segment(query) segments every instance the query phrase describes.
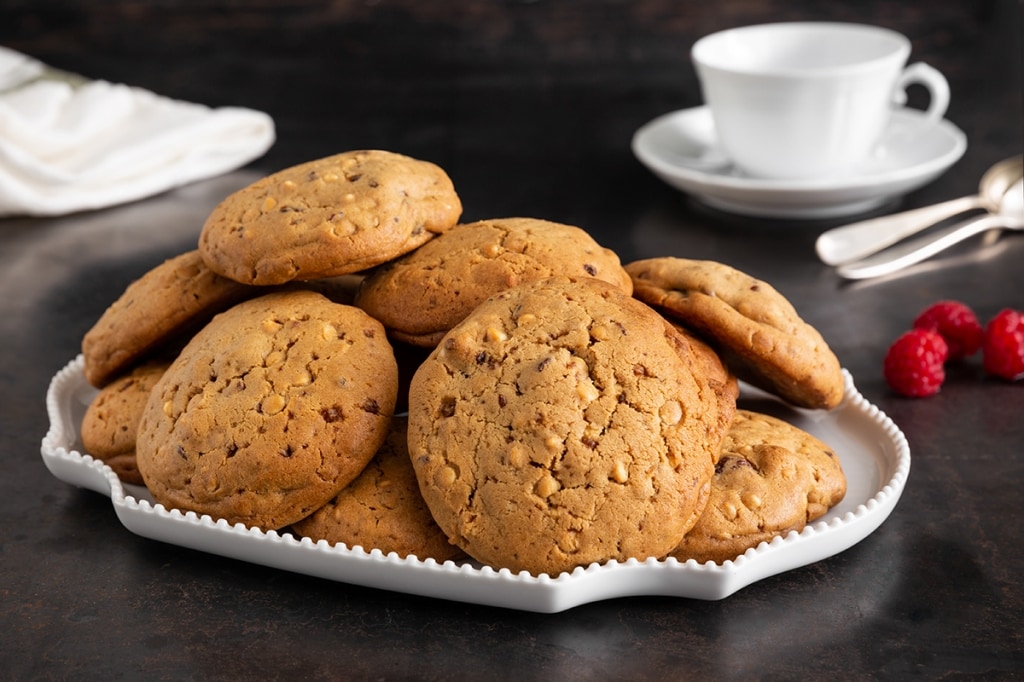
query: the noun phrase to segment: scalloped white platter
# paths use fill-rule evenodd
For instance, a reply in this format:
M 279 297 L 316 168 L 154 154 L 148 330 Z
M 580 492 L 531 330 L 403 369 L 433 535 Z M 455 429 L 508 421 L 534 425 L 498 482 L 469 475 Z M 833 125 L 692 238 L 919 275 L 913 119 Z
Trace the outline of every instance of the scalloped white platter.
M 749 386 L 742 385 L 741 405 L 780 417 L 823 440 L 837 452 L 847 478 L 847 493 L 843 501 L 814 523 L 751 549 L 734 560 L 720 564 L 670 559 L 593 564 L 556 576 L 509 572 L 473 562 L 423 560 L 296 537 L 287 532 L 265 531 L 168 508 L 154 502 L 144 487 L 123 484 L 106 464 L 82 451 L 77 428 L 96 391 L 84 378 L 81 355 L 52 377 L 46 401 L 51 427 L 41 443 L 42 458 L 49 471 L 60 481 L 109 496 L 119 521 L 136 535 L 217 555 L 339 582 L 437 598 L 542 613 L 557 613 L 582 604 L 620 597 L 652 595 L 712 600 L 722 599 L 757 581 L 830 557 L 863 540 L 886 520 L 898 502 L 911 468 L 908 440 L 890 418 L 860 395 L 847 371 L 843 404 L 831 411 L 796 410 Z

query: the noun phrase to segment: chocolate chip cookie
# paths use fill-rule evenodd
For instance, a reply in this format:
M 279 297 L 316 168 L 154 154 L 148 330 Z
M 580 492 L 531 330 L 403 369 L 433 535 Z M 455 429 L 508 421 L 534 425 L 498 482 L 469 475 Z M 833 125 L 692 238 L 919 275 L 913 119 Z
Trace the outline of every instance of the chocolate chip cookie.
M 807 523 L 820 517 L 845 496 L 846 480 L 837 455 L 829 446 L 801 429 L 775 417 L 741 409 L 736 414 L 726 439 L 712 480 L 710 498 L 704 512 L 671 555 L 680 560 L 694 559 L 700 562 L 733 560 L 748 549 L 791 531 L 800 531 Z
M 839 404 L 844 394 L 845 384 L 839 361 L 819 332 L 801 319 L 790 302 L 770 285 L 722 263 L 669 257 L 633 261 L 625 267 L 633 279 L 635 296 L 695 331 L 710 342 L 739 378 L 775 394 L 797 406 L 816 409 L 831 409 Z
M 600 280 L 560 278 L 525 284 L 499 293 L 482 303 L 444 337 L 414 376 L 410 387 L 409 450 L 424 498 L 444 533 L 474 558 L 492 566 L 553 575 L 595 562 L 664 556 L 675 547 L 703 509 L 720 441 L 712 441 L 719 402 L 706 377 L 681 357 L 678 333 L 658 314 L 614 286 Z
M 123 482 L 142 485 L 143 481 L 136 462 L 136 437 L 139 423 L 150 392 L 171 362 L 160 360 L 145 363 L 120 376 L 101 389 L 86 410 L 79 430 L 84 451 L 97 459 L 104 461 Z
M 191 339 L 152 390 L 139 425 L 137 441 L 138 467 L 155 500 L 166 506 L 267 529 L 277 529 L 300 520 L 325 504 L 361 472 L 385 439 L 394 410 L 398 367 L 382 326 L 358 308 L 334 303 L 314 291 L 290 291 L 270 294 L 244 302 L 219 315 Z
M 321 278 L 359 272 L 411 251 L 456 224 L 463 208 L 450 179 L 440 166 L 383 150 L 352 151 L 300 164 L 267 176 L 225 198 L 209 215 L 200 234 L 199 248 L 210 269 L 241 283 L 263 285 Z

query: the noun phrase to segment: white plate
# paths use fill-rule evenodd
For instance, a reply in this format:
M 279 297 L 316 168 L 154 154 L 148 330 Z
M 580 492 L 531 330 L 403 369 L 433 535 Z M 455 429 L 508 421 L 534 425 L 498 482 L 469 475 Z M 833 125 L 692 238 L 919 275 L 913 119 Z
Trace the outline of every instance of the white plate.
M 775 180 L 746 177 L 726 161 L 724 166 L 714 162 L 726 159 L 718 144 L 710 110 L 703 106 L 662 115 L 637 130 L 632 139 L 632 151 L 646 167 L 668 184 L 693 196 L 710 206 L 733 213 L 774 218 L 829 218 L 865 212 L 933 180 L 961 157 L 966 149 L 966 135 L 949 121 L 927 122 L 923 113 L 912 109 L 896 110 L 881 142 L 871 157 L 845 177 L 802 180 Z
M 471 562 L 459 563 L 417 559 L 296 538 L 286 533 L 268 532 L 167 509 L 153 502 L 144 488 L 122 484 L 110 468 L 82 451 L 76 428 L 96 392 L 85 380 L 80 356 L 55 375 L 46 394 L 50 428 L 41 445 L 42 458 L 52 474 L 64 482 L 110 496 L 118 518 L 126 528 L 138 535 L 193 549 L 330 580 L 438 598 L 544 613 L 559 612 L 585 603 L 624 596 L 653 595 L 719 600 L 758 580 L 829 557 L 852 546 L 873 532 L 893 512 L 910 470 L 909 443 L 895 424 L 859 394 L 847 372 L 844 402 L 832 412 L 797 410 L 744 385 L 741 399 L 761 410 L 780 416 L 824 440 L 838 453 L 849 485 L 845 499 L 822 518 L 800 532 L 777 538 L 722 564 L 657 560 L 598 563 L 555 577 L 497 570 Z

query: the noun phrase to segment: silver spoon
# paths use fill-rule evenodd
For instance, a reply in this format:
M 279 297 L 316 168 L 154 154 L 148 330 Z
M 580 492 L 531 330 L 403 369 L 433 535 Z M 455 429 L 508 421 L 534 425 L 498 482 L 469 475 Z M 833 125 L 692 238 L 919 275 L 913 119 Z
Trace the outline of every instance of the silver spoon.
M 821 234 L 816 241 L 816 250 L 819 257 L 825 264 L 836 265 L 854 262 L 879 251 L 901 240 L 960 213 L 979 208 L 994 211 L 998 210 L 999 203 L 1009 187 L 1024 175 L 1024 157 L 1019 155 L 994 164 L 981 178 L 978 195 L 967 196 L 921 208 L 871 219 L 832 229 Z
M 1003 192 L 996 211 L 909 241 L 860 261 L 839 266 L 836 270 L 840 276 L 849 279 L 863 279 L 886 275 L 922 261 L 970 237 L 986 231 L 999 228 L 1024 231 L 1024 178 L 1018 180 Z

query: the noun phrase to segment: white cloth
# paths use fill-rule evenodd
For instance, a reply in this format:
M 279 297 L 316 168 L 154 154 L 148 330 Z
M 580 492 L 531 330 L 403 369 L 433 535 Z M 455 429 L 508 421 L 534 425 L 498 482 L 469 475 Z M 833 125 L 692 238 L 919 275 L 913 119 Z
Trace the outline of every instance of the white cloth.
M 263 155 L 275 141 L 274 121 L 266 113 L 239 107 L 213 108 L 163 97 L 136 87 L 86 79 L 55 71 L 22 54 L 0 47 L 0 215 L 57 215 L 114 205 L 140 199 L 195 181 L 229 172 Z

